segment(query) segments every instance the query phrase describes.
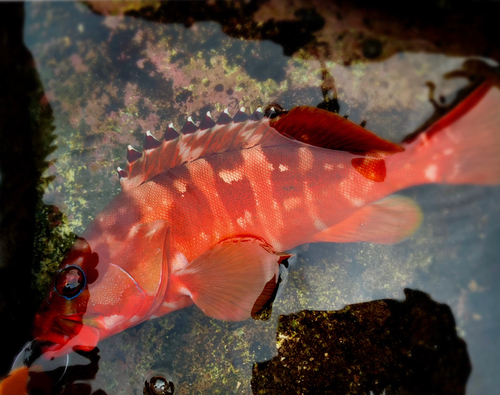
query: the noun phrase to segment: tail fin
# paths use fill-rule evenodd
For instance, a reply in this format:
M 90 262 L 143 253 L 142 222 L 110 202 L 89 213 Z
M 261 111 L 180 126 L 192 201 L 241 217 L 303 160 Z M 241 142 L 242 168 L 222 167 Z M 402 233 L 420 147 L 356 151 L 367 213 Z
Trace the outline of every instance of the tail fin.
M 393 178 L 402 187 L 426 183 L 470 184 L 491 185 L 500 184 L 500 89 L 489 80 L 480 85 L 464 100 L 450 112 L 411 141 L 403 144 L 407 152 L 390 157 L 388 166 L 392 167 L 391 173 L 398 176 Z

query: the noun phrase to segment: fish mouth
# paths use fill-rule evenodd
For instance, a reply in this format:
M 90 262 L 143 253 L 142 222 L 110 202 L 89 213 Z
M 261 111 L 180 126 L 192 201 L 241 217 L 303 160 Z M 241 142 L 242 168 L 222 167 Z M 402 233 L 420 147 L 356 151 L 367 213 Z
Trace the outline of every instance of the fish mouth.
M 64 355 L 76 349 L 89 351 L 96 346 L 100 338 L 100 334 L 98 329 L 83 322 L 83 316 L 80 314 L 76 315 L 61 316 L 48 318 L 42 317 L 36 317 L 33 334 L 39 341 L 48 342 L 43 348 L 43 354 L 46 358 L 57 357 Z

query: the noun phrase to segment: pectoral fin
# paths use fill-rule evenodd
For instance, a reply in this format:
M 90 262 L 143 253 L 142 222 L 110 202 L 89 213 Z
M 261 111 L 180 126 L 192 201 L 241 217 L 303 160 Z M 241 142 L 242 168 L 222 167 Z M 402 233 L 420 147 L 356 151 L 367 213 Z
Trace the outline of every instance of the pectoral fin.
M 400 242 L 409 237 L 417 230 L 421 223 L 422 219 L 422 214 L 420 208 L 412 199 L 402 196 L 389 196 L 389 197 L 367 205 L 363 207 L 351 216 L 340 223 L 314 235 L 310 242 L 358 242 L 362 241 L 383 244 L 394 244 Z
M 184 286 L 194 302 L 207 316 L 228 321 L 238 321 L 250 318 L 252 310 L 256 304 L 260 306 L 266 304 L 261 298 L 270 298 L 273 293 L 264 290 L 269 288 L 268 282 L 273 280 L 277 282 L 279 271 L 279 263 L 291 255 L 273 252 L 268 246 L 258 239 L 249 237 L 227 240 L 216 245 L 205 253 L 177 270 L 174 274 Z

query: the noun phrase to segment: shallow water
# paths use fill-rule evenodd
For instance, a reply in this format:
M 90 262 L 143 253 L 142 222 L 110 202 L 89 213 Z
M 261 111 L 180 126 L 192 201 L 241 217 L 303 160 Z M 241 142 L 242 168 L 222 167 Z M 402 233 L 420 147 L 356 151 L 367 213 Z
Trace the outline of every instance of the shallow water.
M 254 110 L 257 106 L 275 101 L 288 108 L 298 105 L 317 105 L 325 100 L 321 89 L 322 83 L 330 98 L 336 88 L 340 112 L 356 123 L 367 120 L 367 128 L 382 137 L 398 142 L 426 121 L 434 110 L 428 99 L 427 80 L 436 84 L 436 96 L 449 103 L 466 83 L 465 79 L 443 79 L 444 74 L 460 68 L 464 60 L 473 55 L 469 43 L 444 46 L 442 54 L 429 37 L 396 40 L 371 33 L 384 49 L 378 57 L 360 55 L 366 39 L 360 38 L 357 46 L 353 32 L 359 30 L 369 37 L 370 29 L 354 23 L 370 13 L 352 8 L 341 20 L 333 8 L 319 6 L 308 14 L 282 15 L 282 20 L 295 21 L 296 25 L 280 24 L 280 2 L 252 10 L 251 19 L 267 24 L 273 15 L 277 28 L 296 39 L 290 32 L 304 25 L 303 42 L 287 43 L 287 39 L 254 25 L 240 24 L 241 35 L 234 25 L 207 12 L 205 19 L 196 11 L 191 18 L 172 9 L 143 11 L 142 17 L 101 15 L 103 10 L 91 11 L 86 5 L 65 3 L 30 3 L 25 6 L 24 42 L 34 60 L 42 106 L 53 114 L 31 115 L 38 124 L 38 139 L 49 164 L 41 176 L 48 177 L 36 206 L 34 263 L 22 262 L 32 271 L 30 301 L 18 308 L 8 307 L 24 318 L 17 320 L 27 326 L 65 250 L 120 189 L 116 166 L 124 166 L 127 143 L 141 148 L 145 130 L 160 138 L 171 121 L 179 131 L 188 115 L 198 122 L 208 110 L 216 117 L 227 107 L 233 115 L 241 105 Z M 365 243 L 341 244 L 317 244 L 296 248 L 268 320 L 228 323 L 207 318 L 194 306 L 131 328 L 99 343 L 98 361 L 92 375 L 75 368 L 62 379 L 81 393 L 141 394 L 145 380 L 159 373 L 175 384 L 175 394 L 235 393 L 248 394 L 260 386 L 251 383 L 254 365 L 276 357 L 278 317 L 306 310 L 340 310 L 349 305 L 383 299 L 405 300 L 404 288 L 427 292 L 432 300 L 449 306 L 456 322 L 456 334 L 465 341 L 473 369 L 467 381 L 467 394 L 495 394 L 500 386 L 498 375 L 500 337 L 497 281 L 500 276 L 500 187 L 428 185 L 410 188 L 400 192 L 416 200 L 424 212 L 424 223 L 414 236 L 398 245 L 384 246 Z M 25 326 L 18 333 L 12 325 L 6 328 L 11 351 L 1 357 L 5 370 L 29 338 Z M 324 37 L 344 31 L 349 39 L 341 50 Z M 307 37 L 322 32 L 323 47 Z M 324 70 L 335 83 L 321 81 Z M 353 386 L 347 393 L 367 393 Z M 387 394 L 397 392 L 389 381 Z M 317 50 L 331 45 L 329 53 Z M 234 19 L 242 15 L 236 6 Z M 159 23 L 158 15 L 170 23 Z M 496 60 L 483 58 L 494 65 Z M 446 393 L 463 393 L 458 389 Z

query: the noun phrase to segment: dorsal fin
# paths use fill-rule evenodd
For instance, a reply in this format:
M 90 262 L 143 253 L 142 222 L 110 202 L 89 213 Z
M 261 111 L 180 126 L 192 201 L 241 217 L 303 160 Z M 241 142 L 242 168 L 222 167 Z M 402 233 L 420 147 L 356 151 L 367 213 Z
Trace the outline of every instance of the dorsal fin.
M 125 190 L 138 186 L 160 174 L 166 172 L 172 168 L 197 159 L 233 150 L 245 149 L 260 145 L 264 147 L 287 144 L 290 140 L 282 136 L 269 126 L 269 119 L 265 118 L 258 120 L 249 119 L 243 122 L 235 122 L 225 113 L 230 120 L 228 124 L 217 124 L 211 128 L 202 130 L 198 129 L 187 134 L 182 134 L 172 140 L 164 140 L 157 148 L 146 150 L 142 153 L 134 150 L 130 147 L 128 153 L 129 160 L 126 169 L 119 171 L 121 187 Z M 176 133 L 173 128 L 169 128 L 169 134 Z
M 283 113 L 270 120 L 269 124 L 279 132 L 284 135 L 293 139 L 315 146 L 330 149 L 339 150 L 361 155 L 381 153 L 388 154 L 404 151 L 403 147 L 379 137 L 360 126 L 334 113 L 324 110 L 312 107 L 300 106 Z
M 196 127 L 192 120 L 188 120 L 189 131 L 172 140 L 164 140 L 157 148 L 145 150 L 142 154 L 130 148 L 128 153 L 129 161 L 126 170 L 119 171 L 122 189 L 126 190 L 139 185 L 172 168 L 197 159 L 233 150 L 247 149 L 259 145 L 263 147 L 291 144 L 304 143 L 323 148 L 346 151 L 357 154 L 378 156 L 403 151 L 404 149 L 398 145 L 382 139 L 340 116 L 324 110 L 310 107 L 298 107 L 287 112 L 283 111 L 273 119 L 265 117 L 260 119 L 262 111 L 259 107 L 246 121 L 240 122 L 233 120 L 225 110 L 215 125 L 207 129 Z M 169 126 L 168 135 L 176 133 L 173 128 Z

